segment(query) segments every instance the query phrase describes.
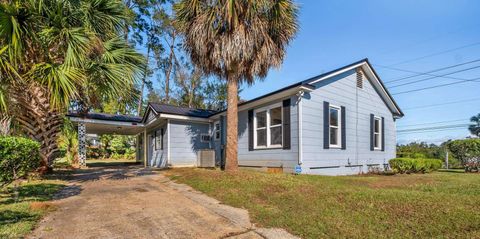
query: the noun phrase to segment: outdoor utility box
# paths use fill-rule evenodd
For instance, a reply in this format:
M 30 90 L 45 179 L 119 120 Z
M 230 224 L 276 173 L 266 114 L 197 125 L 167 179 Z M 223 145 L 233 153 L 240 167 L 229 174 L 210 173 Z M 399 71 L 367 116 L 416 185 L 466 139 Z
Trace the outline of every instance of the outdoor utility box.
M 197 167 L 204 168 L 214 168 L 215 166 L 215 150 L 211 149 L 202 149 L 204 150 L 199 150 L 197 153 Z

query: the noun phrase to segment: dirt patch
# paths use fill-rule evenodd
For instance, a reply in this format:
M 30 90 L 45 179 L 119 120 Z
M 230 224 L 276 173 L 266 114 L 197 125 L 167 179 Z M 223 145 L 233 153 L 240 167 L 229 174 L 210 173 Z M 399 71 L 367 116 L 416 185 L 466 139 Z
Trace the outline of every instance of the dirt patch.
M 45 202 L 33 202 L 31 203 L 30 204 L 30 208 L 33 210 L 51 210 L 55 208 L 55 206 L 53 204 Z

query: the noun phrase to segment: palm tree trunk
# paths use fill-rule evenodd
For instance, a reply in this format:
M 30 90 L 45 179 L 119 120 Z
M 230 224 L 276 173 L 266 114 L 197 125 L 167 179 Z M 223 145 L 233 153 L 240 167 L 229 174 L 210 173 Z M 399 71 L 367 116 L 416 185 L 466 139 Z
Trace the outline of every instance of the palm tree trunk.
M 226 160 L 225 171 L 234 171 L 238 170 L 238 158 L 237 160 L 238 152 L 238 84 L 237 79 L 232 79 L 231 77 L 227 77 L 227 131 L 226 154 Z
M 57 141 L 63 124 L 62 115 L 50 106 L 48 93 L 44 89 L 33 84 L 32 86 L 23 88 L 18 88 L 15 95 L 19 104 L 22 106 L 23 110 L 16 113 L 15 118 L 21 130 L 29 137 L 41 143 L 40 149 L 41 163 L 39 170 L 42 174 L 52 170 L 51 166 L 58 150 Z

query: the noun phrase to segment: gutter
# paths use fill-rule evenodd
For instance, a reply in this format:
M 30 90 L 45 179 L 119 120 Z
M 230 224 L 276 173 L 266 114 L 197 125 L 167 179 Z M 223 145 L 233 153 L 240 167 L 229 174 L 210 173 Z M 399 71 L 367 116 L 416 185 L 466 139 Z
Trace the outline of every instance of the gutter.
M 303 135 L 302 130 L 303 132 L 302 112 L 303 114 L 302 107 L 302 99 L 305 91 L 301 90 L 296 94 L 298 98 L 296 103 L 297 105 L 297 110 L 298 130 L 298 165 L 302 165 L 303 161 Z

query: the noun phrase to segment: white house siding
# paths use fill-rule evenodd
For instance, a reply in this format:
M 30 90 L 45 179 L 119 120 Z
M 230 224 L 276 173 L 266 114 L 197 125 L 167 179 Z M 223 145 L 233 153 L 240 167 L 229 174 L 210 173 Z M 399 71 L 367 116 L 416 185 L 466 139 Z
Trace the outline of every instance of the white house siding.
M 210 147 L 209 142 L 201 142 L 201 134 L 209 134 L 209 123 L 202 123 L 183 121 L 177 121 L 171 120 L 168 127 L 170 131 L 169 133 L 170 135 L 169 139 L 170 141 L 170 159 L 169 166 L 175 167 L 179 167 L 196 166 L 197 156 L 198 150 L 203 149 L 209 149 Z
M 302 172 L 309 174 L 340 175 L 363 173 L 368 172 L 368 165 L 378 164 L 381 168 L 390 159 L 395 157 L 396 147 L 395 123 L 391 112 L 368 80 L 364 77 L 363 89 L 356 87 L 356 72 L 352 70 L 315 84 L 316 89 L 304 96 L 302 109 L 303 135 L 303 157 Z M 323 149 L 323 104 L 324 100 L 333 105 L 346 107 L 346 149 Z M 370 113 L 385 119 L 385 151 L 370 151 Z M 358 167 L 347 167 L 351 165 L 362 165 Z M 331 167 L 321 169 L 317 167 Z
M 283 167 L 284 172 L 294 172 L 294 168 L 298 161 L 298 123 L 296 102 L 297 98 L 295 95 L 291 100 L 290 118 L 291 122 L 291 149 L 265 149 L 249 151 L 248 134 L 248 110 L 241 111 L 238 118 L 239 122 L 238 131 L 238 161 L 240 166 L 274 167 Z M 270 103 L 253 108 L 259 108 L 280 102 L 281 103 L 283 99 L 282 100 L 274 101 Z

